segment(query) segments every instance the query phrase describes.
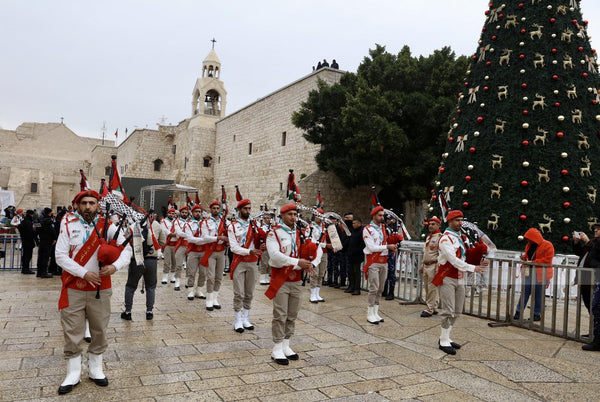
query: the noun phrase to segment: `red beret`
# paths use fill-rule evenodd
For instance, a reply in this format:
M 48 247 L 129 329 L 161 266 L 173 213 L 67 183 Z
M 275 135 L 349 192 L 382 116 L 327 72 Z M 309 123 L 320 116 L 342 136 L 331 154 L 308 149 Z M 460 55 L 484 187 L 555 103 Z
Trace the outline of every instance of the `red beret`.
M 319 207 L 316 211 L 321 214 L 324 214 L 324 210 L 320 208 Z
M 373 216 L 380 212 L 381 211 L 385 210 L 384 209 L 382 206 L 377 206 L 371 210 L 370 215 Z
M 101 197 L 98 192 L 97 192 L 93 190 L 86 190 L 77 194 L 72 201 L 72 204 L 77 204 L 80 202 L 82 198 L 87 197 L 91 197 L 95 198 L 100 201 Z
M 463 215 L 462 211 L 458 210 L 453 210 L 449 212 L 446 218 L 446 222 L 449 222 L 454 219 L 459 217 L 463 217 Z
M 21 209 L 17 209 L 16 213 L 17 212 L 19 214 L 20 214 L 24 211 Z
M 189 207 L 185 205 L 183 206 L 178 210 L 180 211 L 185 210 L 189 210 Z
M 192 212 L 196 210 L 202 210 L 202 206 L 199 204 L 197 204 L 193 206 L 191 210 Z
M 167 213 L 171 213 L 171 212 L 175 213 L 176 212 L 175 208 L 171 208 L 167 210 Z
M 433 222 L 438 222 L 436 223 L 441 224 L 441 220 L 435 216 L 431 217 L 428 221 L 428 223 Z
M 250 204 L 251 203 L 249 199 L 241 199 L 237 204 L 237 209 L 240 209 Z
M 209 208 L 213 206 L 213 205 L 217 205 L 220 206 L 220 202 L 217 200 L 212 201 L 209 205 Z
M 292 210 L 297 211 L 297 205 L 293 203 L 287 203 L 280 208 L 280 214 L 282 214 Z

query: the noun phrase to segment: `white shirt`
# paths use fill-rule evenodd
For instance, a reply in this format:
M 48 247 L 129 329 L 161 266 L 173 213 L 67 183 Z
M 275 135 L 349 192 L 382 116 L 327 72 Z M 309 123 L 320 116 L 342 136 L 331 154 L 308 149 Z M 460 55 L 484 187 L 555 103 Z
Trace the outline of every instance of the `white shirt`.
M 448 262 L 454 267 L 461 271 L 475 272 L 475 265 L 469 264 L 465 261 L 466 257 L 466 248 L 460 234 L 449 228 L 447 228 L 439 239 L 438 246 L 439 251 L 438 260 L 438 264 L 442 265 Z M 460 248 L 461 250 L 461 258 L 457 257 L 457 253 Z
M 298 257 L 299 250 L 297 250 L 297 238 L 299 235 L 295 227 L 291 229 L 287 225 L 284 229 L 283 223 L 282 226 L 275 226 L 268 234 L 266 244 L 270 259 L 269 262 L 272 267 L 279 268 L 291 265 L 297 270 L 301 269 L 298 265 L 299 258 Z M 317 246 L 317 256 L 311 262 L 315 267 L 320 263 L 323 253 L 321 248 Z M 292 230 L 293 234 L 290 233 Z
M 385 230 L 382 225 L 377 226 L 372 222 L 363 228 L 363 238 L 365 243 L 365 247 L 363 250 L 364 254 L 372 254 L 379 253 L 383 256 L 387 256 L 388 250 L 386 245 L 382 244 L 384 239 L 383 230 Z

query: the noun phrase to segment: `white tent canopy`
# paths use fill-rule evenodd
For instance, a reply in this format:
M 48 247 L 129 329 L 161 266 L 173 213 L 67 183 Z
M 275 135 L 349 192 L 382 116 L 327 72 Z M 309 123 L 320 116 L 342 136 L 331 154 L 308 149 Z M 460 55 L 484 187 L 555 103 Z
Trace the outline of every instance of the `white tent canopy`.
M 144 194 L 149 191 L 150 193 L 149 209 L 154 209 L 155 198 L 155 194 L 157 191 L 172 192 L 183 192 L 192 193 L 200 191 L 196 187 L 187 186 L 179 184 L 171 183 L 173 184 L 166 184 L 145 186 L 140 189 L 140 202 L 142 206 L 145 199 Z

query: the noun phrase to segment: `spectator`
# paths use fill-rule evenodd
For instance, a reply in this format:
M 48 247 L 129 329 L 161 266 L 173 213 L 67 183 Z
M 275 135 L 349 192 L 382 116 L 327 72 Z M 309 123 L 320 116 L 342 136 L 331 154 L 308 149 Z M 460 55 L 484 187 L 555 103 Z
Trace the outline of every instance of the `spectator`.
M 54 276 L 48 272 L 49 261 L 51 256 L 52 250 L 56 242 L 55 238 L 54 223 L 51 216 L 52 209 L 48 208 L 45 208 L 39 218 L 39 224 L 38 235 L 40 240 L 39 245 L 37 265 L 37 272 L 36 276 L 40 278 L 51 278 Z
M 323 59 L 323 61 L 321 65 L 323 67 L 329 67 L 329 63 L 325 60 L 327 59 Z
M 335 59 L 333 59 L 331 66 L 331 68 L 335 69 L 339 69 L 339 66 Z
M 316 70 L 318 70 L 322 68 L 322 65 L 320 61 L 319 61 L 317 65 Z
M 600 223 L 593 224 L 594 236 L 591 241 L 584 232 L 573 232 L 573 252 L 579 256 L 578 267 L 593 268 L 600 268 Z M 588 312 L 590 312 L 591 306 L 591 298 L 593 291 L 593 278 L 589 271 L 581 270 L 575 278 L 575 283 L 579 284 L 581 291 L 581 297 Z
M 348 260 L 350 268 L 349 271 L 349 277 L 350 281 L 349 286 L 352 295 L 360 295 L 361 283 L 361 266 L 364 261 L 364 254 L 363 250 L 365 247 L 364 241 L 362 235 L 363 230 L 362 221 L 358 218 L 354 218 L 352 222 L 352 229 L 347 251 Z
M 18 230 L 21 238 L 22 247 L 21 270 L 21 274 L 34 274 L 35 272 L 31 270 L 31 262 L 33 249 L 37 244 L 36 234 L 33 227 L 33 220 L 34 212 L 31 210 L 27 210 L 24 218 L 18 226 Z

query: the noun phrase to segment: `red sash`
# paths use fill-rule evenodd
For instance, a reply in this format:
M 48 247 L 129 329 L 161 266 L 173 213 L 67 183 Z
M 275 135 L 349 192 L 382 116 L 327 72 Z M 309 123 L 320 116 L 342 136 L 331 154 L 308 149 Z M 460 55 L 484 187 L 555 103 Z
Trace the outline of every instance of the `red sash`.
M 437 287 L 444 283 L 442 282 L 446 276 L 451 278 L 458 279 L 463 279 L 464 273 L 453 266 L 448 262 L 438 266 L 436 273 L 431 283 Z M 459 247 L 456 252 L 456 256 L 461 259 L 461 251 Z M 452 238 L 448 237 L 452 243 L 453 243 Z
M 233 255 L 232 262 L 230 266 L 230 279 L 233 279 L 233 273 L 235 269 L 240 262 L 258 262 L 258 256 L 250 254 L 251 255 L 239 255 L 234 253 Z M 251 222 L 248 228 L 248 232 L 251 232 L 246 234 L 246 241 L 243 247 L 247 249 L 249 248 L 254 236 L 254 231 L 252 231 Z M 231 225 L 235 235 L 235 222 L 232 222 Z
M 164 251 L 164 247 L 169 246 L 176 246 L 177 244 L 177 240 L 173 240 L 172 241 L 173 237 L 167 237 L 167 239 L 165 245 L 164 244 L 163 249 Z M 170 233 L 175 233 L 175 221 L 171 221 L 172 225 L 170 229 Z
M 271 278 L 269 286 L 265 293 L 266 296 L 270 299 L 274 298 L 284 282 L 295 282 L 300 281 L 302 277 L 301 270 L 294 270 L 292 264 L 281 268 L 271 267 Z M 276 232 L 277 227 L 274 227 L 272 231 L 279 244 L 281 252 L 281 244 Z M 300 238 L 296 232 L 296 250 L 299 250 L 300 246 Z
M 61 293 L 59 298 L 58 309 L 60 310 L 69 306 L 67 289 L 69 288 L 86 291 L 97 291 L 97 285 L 92 285 L 87 281 L 71 274 L 64 270 L 63 270 L 61 278 L 62 284 Z M 101 245 L 101 240 L 98 236 L 95 229 L 73 259 L 73 260 L 80 265 L 84 267 Z M 101 277 L 101 290 L 111 288 L 111 276 Z M 104 218 L 100 217 L 98 220 L 96 227 L 101 236 L 104 228 Z
M 209 263 L 208 264 L 209 259 L 213 252 L 219 252 L 225 250 L 225 244 L 218 244 L 219 242 L 218 240 L 205 246 L 205 253 L 203 257 L 199 263 L 200 266 L 208 267 Z M 217 232 L 217 236 L 223 235 L 224 229 L 223 219 L 221 219 L 219 225 Z
M 387 264 L 387 253 L 383 256 L 379 253 L 366 254 L 366 261 L 363 267 L 363 271 L 366 279 L 368 279 L 368 270 L 371 265 L 375 263 Z M 384 225 L 382 225 L 382 230 L 383 238 L 382 245 L 387 245 L 387 232 Z M 371 232 L 366 225 L 365 229 L 371 234 Z
M 204 252 L 205 250 L 205 245 L 203 244 L 196 244 L 189 242 L 187 242 L 187 251 L 186 255 L 187 255 L 191 252 Z M 197 230 L 193 235 L 195 237 L 199 237 L 201 226 L 201 221 L 198 225 L 198 229 Z M 191 231 L 191 226 L 190 229 Z

